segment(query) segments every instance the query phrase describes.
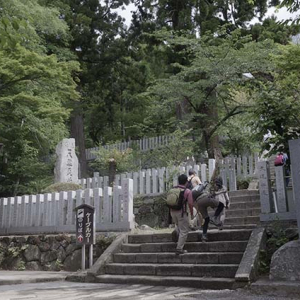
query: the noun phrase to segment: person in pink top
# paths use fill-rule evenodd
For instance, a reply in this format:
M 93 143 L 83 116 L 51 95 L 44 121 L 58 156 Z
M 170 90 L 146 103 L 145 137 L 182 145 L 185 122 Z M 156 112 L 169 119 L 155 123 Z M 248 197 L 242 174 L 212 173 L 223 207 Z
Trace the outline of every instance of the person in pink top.
M 187 209 L 189 209 L 191 217 L 193 218 L 193 200 L 192 191 L 186 188 L 188 181 L 188 177 L 184 174 L 178 175 L 178 187 L 184 190 L 184 204 L 180 210 L 170 209 L 172 219 L 175 224 L 175 230 L 172 234 L 172 238 L 176 234 L 178 238 L 176 250 L 176 255 L 183 254 L 187 252 L 187 251 L 183 249 L 188 235 L 189 229 L 189 220 L 188 213 Z

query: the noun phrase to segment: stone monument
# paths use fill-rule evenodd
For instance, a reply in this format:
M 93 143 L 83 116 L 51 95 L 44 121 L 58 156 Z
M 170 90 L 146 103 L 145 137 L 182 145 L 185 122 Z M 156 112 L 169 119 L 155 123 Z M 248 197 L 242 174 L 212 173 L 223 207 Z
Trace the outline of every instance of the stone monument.
M 55 183 L 59 182 L 63 182 L 74 183 L 78 184 L 78 167 L 79 169 L 78 159 L 75 152 L 75 141 L 74 137 L 69 139 L 63 139 L 56 147 L 56 153 L 57 157 L 54 171 L 55 177 Z

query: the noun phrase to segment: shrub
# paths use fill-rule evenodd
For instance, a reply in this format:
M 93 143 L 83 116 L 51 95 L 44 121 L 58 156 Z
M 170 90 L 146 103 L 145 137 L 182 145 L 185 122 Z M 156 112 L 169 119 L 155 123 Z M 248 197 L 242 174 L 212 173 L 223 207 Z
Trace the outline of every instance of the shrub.
M 82 186 L 78 184 L 72 183 L 67 183 L 63 182 L 61 183 L 56 183 L 49 186 L 42 191 L 44 193 L 49 193 L 65 191 L 69 191 L 82 189 Z
M 237 180 L 237 189 L 240 190 L 244 189 L 248 189 L 250 183 L 252 179 L 251 177 L 241 178 L 238 177 Z

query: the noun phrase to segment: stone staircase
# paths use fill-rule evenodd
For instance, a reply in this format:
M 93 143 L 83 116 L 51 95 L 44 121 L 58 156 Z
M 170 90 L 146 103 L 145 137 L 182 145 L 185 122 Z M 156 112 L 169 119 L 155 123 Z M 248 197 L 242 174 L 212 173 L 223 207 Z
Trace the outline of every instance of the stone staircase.
M 231 202 L 230 207 L 226 212 L 226 217 L 225 224 L 230 225 L 251 225 L 254 227 L 261 222 L 259 217 L 260 211 L 260 198 L 258 190 L 240 190 L 238 191 L 229 192 L 230 202 Z
M 133 234 L 129 234 L 127 242 L 122 244 L 121 251 L 112 255 L 112 261 L 105 266 L 105 274 L 96 276 L 95 281 L 103 283 L 162 285 L 169 286 L 174 286 L 195 287 L 205 289 L 231 289 L 236 286 L 235 275 L 238 269 L 252 231 L 259 222 L 259 196 L 258 191 L 245 191 L 230 192 L 231 206 L 227 212 L 226 223 L 222 232 L 211 226 L 208 232 L 208 242 L 201 242 L 202 231 L 190 232 L 184 248 L 189 252 L 180 256 L 175 254 L 176 243 L 172 242 L 171 233 Z

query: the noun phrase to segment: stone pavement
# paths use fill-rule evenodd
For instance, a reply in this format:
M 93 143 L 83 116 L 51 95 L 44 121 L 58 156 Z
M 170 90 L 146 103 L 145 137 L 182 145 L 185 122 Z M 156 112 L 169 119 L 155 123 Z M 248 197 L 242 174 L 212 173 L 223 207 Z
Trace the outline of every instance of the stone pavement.
M 300 299 L 300 287 L 299 283 L 271 283 L 265 279 L 259 281 L 249 289 L 227 290 L 203 290 L 192 288 L 141 285 L 137 284 L 131 285 L 112 284 L 67 282 L 62 280 L 69 273 L 63 272 L 7 271 L 0 271 L 0 300 L 26 300 L 30 299 L 41 300 L 57 299 L 62 300 L 94 300 L 98 299 L 111 300 L 185 300 L 199 299 L 204 300 L 217 300 L 221 299 L 228 300 L 293 300 Z M 288 290 L 285 289 L 289 286 Z
M 291 300 L 299 299 L 299 297 L 287 297 L 262 295 L 258 295 L 246 290 L 235 290 L 237 291 L 226 290 L 219 291 L 213 290 L 202 290 L 191 288 L 183 288 L 156 286 L 134 285 L 104 284 L 78 283 L 59 281 L 55 282 L 38 283 L 30 284 L 8 285 L 0 285 L 0 300 L 47 300 L 51 299 L 70 300 L 94 300 L 98 299 L 111 300 L 175 300 L 190 300 L 194 299 L 209 300 L 241 300 Z

